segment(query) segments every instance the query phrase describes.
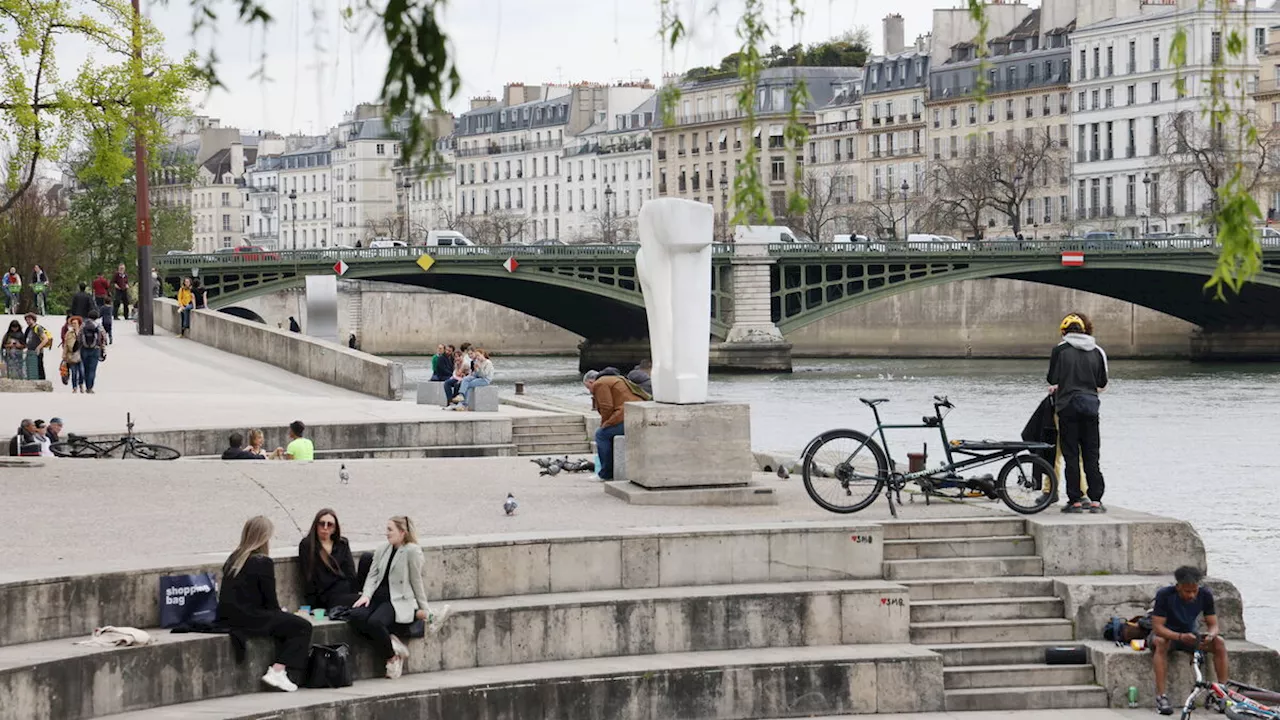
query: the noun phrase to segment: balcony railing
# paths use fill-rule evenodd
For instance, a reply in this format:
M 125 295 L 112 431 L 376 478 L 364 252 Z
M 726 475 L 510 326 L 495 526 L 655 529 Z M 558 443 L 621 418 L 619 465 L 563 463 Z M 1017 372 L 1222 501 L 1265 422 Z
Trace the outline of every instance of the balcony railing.
M 854 131 L 861 129 L 861 121 L 856 119 L 821 124 L 814 126 L 812 133 L 814 135 L 822 135 Z
M 506 144 L 500 144 L 492 143 L 484 147 L 460 149 L 456 151 L 458 157 L 472 157 L 490 155 L 496 155 L 515 152 L 523 152 L 559 149 L 563 147 L 563 139 L 561 139 L 528 142 L 522 141 Z
M 1124 210 L 1124 215 L 1127 217 L 1132 217 L 1136 215 L 1136 206 L 1132 204 L 1126 204 Z

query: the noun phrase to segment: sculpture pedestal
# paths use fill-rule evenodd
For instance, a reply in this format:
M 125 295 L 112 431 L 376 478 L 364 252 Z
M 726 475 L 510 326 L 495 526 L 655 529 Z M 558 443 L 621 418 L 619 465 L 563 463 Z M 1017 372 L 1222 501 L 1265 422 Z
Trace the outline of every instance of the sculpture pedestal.
M 711 403 L 680 405 L 652 402 L 639 402 L 626 405 L 625 482 L 606 483 L 606 491 L 635 504 L 777 504 L 772 488 L 753 483 L 754 458 L 750 446 L 750 410 L 747 404 Z

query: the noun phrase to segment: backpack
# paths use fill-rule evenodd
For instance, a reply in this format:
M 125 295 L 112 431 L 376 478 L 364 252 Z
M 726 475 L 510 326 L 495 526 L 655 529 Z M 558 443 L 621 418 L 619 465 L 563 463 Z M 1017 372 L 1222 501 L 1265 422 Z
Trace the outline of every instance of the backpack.
M 1146 638 L 1152 632 L 1153 626 L 1150 612 L 1144 615 L 1136 616 L 1128 620 L 1114 615 L 1104 626 L 1103 633 L 1103 640 L 1112 641 L 1117 645 L 1124 645 L 1133 640 Z
M 100 333 L 98 325 L 88 320 L 81 329 L 79 340 L 82 348 L 91 349 L 99 347 Z

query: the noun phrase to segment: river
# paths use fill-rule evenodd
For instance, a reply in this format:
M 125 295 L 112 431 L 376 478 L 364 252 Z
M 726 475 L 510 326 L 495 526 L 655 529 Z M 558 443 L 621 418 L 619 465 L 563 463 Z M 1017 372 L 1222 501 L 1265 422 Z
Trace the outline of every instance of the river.
M 1211 575 L 1233 581 L 1244 596 L 1249 639 L 1280 649 L 1280 576 L 1273 559 L 1280 555 L 1280 509 L 1272 495 L 1280 478 L 1280 365 L 1217 365 L 1170 361 L 1112 361 L 1110 386 L 1102 397 L 1102 464 L 1109 503 L 1191 521 L 1207 545 Z M 791 375 L 712 375 L 710 390 L 713 399 L 751 404 L 753 448 L 796 454 L 814 435 L 836 426 L 870 430 L 875 421 L 857 397 L 887 397 L 893 400 L 881 408 L 886 421 L 915 422 L 929 411 L 933 394 L 947 394 L 957 407 L 946 420 L 951 437 L 1016 439 L 1044 391 L 1045 362 L 1018 360 L 798 360 Z M 527 392 L 559 396 L 590 406 L 573 357 L 513 357 L 495 359 L 499 381 L 524 381 Z M 893 456 L 901 461 L 926 440 L 935 459 L 938 436 L 903 431 L 889 436 Z M 429 358 L 397 358 L 404 362 L 408 382 L 429 377 Z

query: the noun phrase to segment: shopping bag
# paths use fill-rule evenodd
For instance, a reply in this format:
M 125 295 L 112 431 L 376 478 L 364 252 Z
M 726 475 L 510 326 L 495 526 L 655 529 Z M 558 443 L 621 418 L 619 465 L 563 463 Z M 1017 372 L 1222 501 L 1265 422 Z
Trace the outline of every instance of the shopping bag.
M 353 683 L 353 672 L 349 647 L 345 644 L 311 645 L 304 686 L 312 689 L 350 687 Z
M 162 628 L 170 628 L 181 624 L 202 623 L 212 623 L 216 620 L 217 608 L 217 585 L 214 573 L 201 573 L 184 575 L 161 576 L 159 586 L 160 614 L 160 624 Z

